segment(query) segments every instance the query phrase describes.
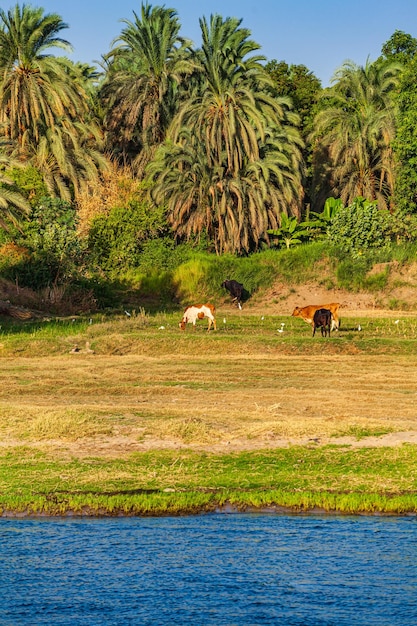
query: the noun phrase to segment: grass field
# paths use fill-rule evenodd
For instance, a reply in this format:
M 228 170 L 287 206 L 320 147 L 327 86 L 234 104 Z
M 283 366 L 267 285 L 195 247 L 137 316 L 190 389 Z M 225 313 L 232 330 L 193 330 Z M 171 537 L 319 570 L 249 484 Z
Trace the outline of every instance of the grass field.
M 347 316 L 340 331 L 329 338 L 311 337 L 310 327 L 292 317 L 243 314 L 230 309 L 218 315 L 218 331 L 207 333 L 205 322 L 182 333 L 178 328 L 179 314 L 148 315 L 142 310 L 127 317 L 56 320 L 1 325 L 0 345 L 0 509 L 7 514 L 160 514 L 193 512 L 231 505 L 237 508 L 285 506 L 302 510 L 315 507 L 340 511 L 417 512 L 417 317 Z

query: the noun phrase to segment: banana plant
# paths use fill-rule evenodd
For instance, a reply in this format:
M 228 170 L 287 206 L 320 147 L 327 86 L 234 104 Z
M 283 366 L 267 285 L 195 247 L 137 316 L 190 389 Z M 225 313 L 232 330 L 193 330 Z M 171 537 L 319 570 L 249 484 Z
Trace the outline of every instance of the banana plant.
M 301 244 L 305 238 L 308 238 L 310 234 L 310 230 L 311 222 L 302 222 L 298 223 L 296 216 L 288 216 L 282 213 L 281 218 L 281 226 L 277 229 L 270 229 L 266 232 L 273 237 L 277 237 L 280 243 L 285 245 L 287 249 L 291 246 Z
M 342 201 L 333 197 L 328 197 L 324 205 L 323 211 L 320 213 L 311 211 L 311 215 L 315 218 L 311 223 L 311 226 L 325 232 L 330 225 L 339 209 L 343 207 Z

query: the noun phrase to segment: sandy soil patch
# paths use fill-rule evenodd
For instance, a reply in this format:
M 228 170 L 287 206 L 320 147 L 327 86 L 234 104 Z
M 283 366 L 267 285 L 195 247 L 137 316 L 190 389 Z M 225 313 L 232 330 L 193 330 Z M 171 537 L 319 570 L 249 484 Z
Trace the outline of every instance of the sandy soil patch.
M 417 287 L 403 287 L 401 292 L 402 300 L 410 302 L 410 309 L 402 311 L 392 310 L 377 305 L 381 296 L 365 292 L 354 293 L 341 289 L 334 289 L 330 291 L 324 287 L 313 283 L 298 285 L 290 288 L 285 284 L 276 283 L 260 298 L 254 297 L 248 301 L 244 308 L 247 313 L 266 312 L 277 315 L 290 315 L 296 306 L 301 306 L 339 302 L 341 306 L 341 316 L 351 317 L 358 316 L 393 317 L 416 315 L 417 303 L 413 304 L 417 297 Z
M 147 438 L 140 442 L 134 432 L 129 436 L 118 436 L 104 437 L 70 443 L 59 440 L 32 441 L 25 444 L 31 447 L 48 452 L 52 452 L 62 458 L 83 458 L 90 457 L 113 458 L 122 457 L 135 452 L 148 452 L 154 450 L 193 450 L 197 452 L 203 452 L 220 454 L 245 452 L 301 446 L 316 447 L 330 444 L 349 447 L 354 449 L 363 448 L 372 448 L 395 447 L 407 444 L 417 445 L 417 431 L 405 431 L 376 436 L 365 437 L 360 439 L 350 436 L 327 438 L 329 437 L 309 437 L 297 438 L 275 437 L 257 441 L 240 440 L 226 441 L 208 445 L 182 442 L 178 440 Z M 23 441 L 11 438 L 0 440 L 0 448 L 4 449 L 21 446 Z

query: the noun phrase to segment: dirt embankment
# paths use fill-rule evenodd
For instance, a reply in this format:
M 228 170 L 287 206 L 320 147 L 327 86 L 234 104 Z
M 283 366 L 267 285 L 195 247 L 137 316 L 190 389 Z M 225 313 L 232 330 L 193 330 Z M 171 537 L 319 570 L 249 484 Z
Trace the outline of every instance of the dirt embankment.
M 295 306 L 303 306 L 311 304 L 324 304 L 332 302 L 341 302 L 343 314 L 363 316 L 373 315 L 378 316 L 398 316 L 400 311 L 403 316 L 409 314 L 414 316 L 417 312 L 417 262 L 404 267 L 395 262 L 375 264 L 368 276 L 373 276 L 387 272 L 388 276 L 387 285 L 383 290 L 354 292 L 338 288 L 329 288 L 325 286 L 326 275 L 321 282 L 313 281 L 298 285 L 276 282 L 263 293 L 254 295 L 247 304 L 247 311 L 258 312 L 268 307 L 268 313 L 280 315 L 291 314 Z
M 417 314 L 417 262 L 402 266 L 397 262 L 393 262 L 375 264 L 368 274 L 370 277 L 385 273 L 387 277 L 386 287 L 382 290 L 353 292 L 348 290 L 329 286 L 336 282 L 328 267 L 323 267 L 323 274 L 320 280 L 312 281 L 301 284 L 293 284 L 274 281 L 269 288 L 260 290 L 252 295 L 244 306 L 244 313 L 266 313 L 270 315 L 290 315 L 295 306 L 341 302 L 343 314 L 347 316 L 362 315 L 391 316 Z M 38 318 L 50 314 L 46 307 L 51 294 L 40 294 L 0 278 L 0 315 L 6 315 L 19 319 Z M 229 308 L 230 300 L 225 293 L 221 305 Z M 144 305 L 142 301 L 137 306 Z

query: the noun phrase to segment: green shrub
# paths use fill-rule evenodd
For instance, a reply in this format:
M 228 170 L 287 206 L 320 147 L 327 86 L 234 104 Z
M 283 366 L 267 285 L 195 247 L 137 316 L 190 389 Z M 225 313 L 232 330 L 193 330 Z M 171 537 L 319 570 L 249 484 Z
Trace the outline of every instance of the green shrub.
M 117 297 L 117 290 L 109 280 L 106 280 L 99 276 L 94 275 L 88 278 L 81 277 L 76 280 L 69 286 L 68 291 L 70 295 L 77 293 L 84 293 L 89 294 L 97 309 L 116 308 L 120 303 Z
M 198 252 L 200 245 L 192 242 L 177 244 L 172 237 L 166 236 L 148 240 L 143 243 L 142 249 L 139 256 L 139 267 L 141 272 L 172 271 L 180 265 L 187 262 L 194 255 Z
M 345 252 L 356 258 L 361 257 L 368 249 L 377 249 L 390 248 L 391 244 L 393 221 L 388 211 L 378 209 L 376 201 L 370 202 L 363 198 L 359 197 L 349 207 L 342 207 L 337 211 L 327 232 L 328 237 L 333 245 L 338 247 Z
M 78 275 L 83 255 L 83 243 L 78 236 L 76 229 L 77 225 L 75 209 L 68 203 L 56 198 L 45 197 L 39 205 L 32 210 L 28 221 L 23 224 L 20 229 L 15 228 L 10 231 L 9 238 L 14 246 L 21 250 L 26 250 L 27 254 L 22 254 L 20 260 L 9 256 L 9 264 L 3 264 L 1 269 L 3 277 L 18 281 L 20 285 L 35 289 L 39 289 L 52 285 L 64 284 L 69 280 Z
M 159 237 L 168 229 L 165 216 L 165 211 L 161 208 L 157 209 L 145 202 L 132 201 L 128 207 L 117 207 L 111 210 L 108 216 L 102 215 L 94 219 L 89 232 L 88 241 L 89 259 L 91 264 L 108 272 L 124 270 L 139 266 L 144 244 L 148 241 Z
M 23 194 L 25 198 L 27 198 L 32 207 L 36 207 L 40 205 L 48 195 L 48 190 L 42 175 L 35 167 L 29 165 L 25 167 L 15 167 L 7 171 L 7 176 L 15 182 L 16 190 Z

